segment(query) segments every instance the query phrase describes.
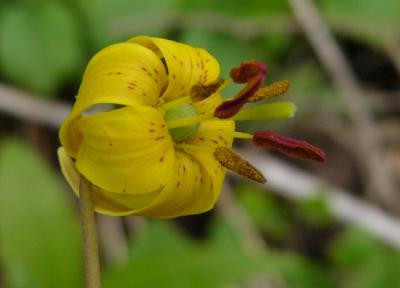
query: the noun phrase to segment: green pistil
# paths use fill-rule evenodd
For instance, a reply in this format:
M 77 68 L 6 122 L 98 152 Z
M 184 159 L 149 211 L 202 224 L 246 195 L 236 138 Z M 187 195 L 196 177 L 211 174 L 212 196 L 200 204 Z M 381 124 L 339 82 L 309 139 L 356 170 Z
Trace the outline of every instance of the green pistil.
M 165 117 L 166 122 L 169 122 L 175 120 L 189 118 L 197 115 L 197 114 L 193 107 L 189 104 L 181 104 L 165 111 Z M 175 142 L 179 142 L 184 140 L 188 138 L 196 132 L 199 128 L 199 124 L 195 124 L 187 126 L 169 129 L 172 138 Z

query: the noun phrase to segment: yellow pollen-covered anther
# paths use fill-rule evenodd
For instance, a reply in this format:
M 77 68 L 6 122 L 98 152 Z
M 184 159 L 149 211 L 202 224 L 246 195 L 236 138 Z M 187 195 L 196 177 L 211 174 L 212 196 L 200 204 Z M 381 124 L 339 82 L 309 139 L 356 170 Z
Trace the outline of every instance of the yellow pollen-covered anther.
M 289 87 L 289 81 L 285 80 L 280 80 L 282 81 L 277 81 L 265 87 L 259 89 L 253 96 L 249 98 L 248 102 L 256 102 L 265 99 L 270 98 L 284 94 L 288 89 Z
M 217 147 L 214 152 L 214 156 L 217 161 L 223 166 L 228 169 L 235 172 L 240 175 L 257 182 L 262 183 L 266 182 L 265 178 L 259 170 L 253 166 L 247 161 L 243 159 L 238 155 L 228 148 L 224 147 Z

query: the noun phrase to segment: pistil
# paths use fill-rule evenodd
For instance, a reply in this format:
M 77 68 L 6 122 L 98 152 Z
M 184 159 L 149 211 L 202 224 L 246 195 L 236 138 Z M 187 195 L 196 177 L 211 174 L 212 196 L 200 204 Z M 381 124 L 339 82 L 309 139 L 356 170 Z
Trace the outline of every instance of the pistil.
M 198 115 L 194 109 L 191 104 L 179 104 L 165 111 L 165 115 L 164 118 L 166 122 L 170 132 L 171 137 L 175 142 L 179 142 L 184 140 L 188 138 L 192 135 L 197 131 L 199 127 L 199 123 L 207 117 L 208 118 L 209 116 L 202 115 Z

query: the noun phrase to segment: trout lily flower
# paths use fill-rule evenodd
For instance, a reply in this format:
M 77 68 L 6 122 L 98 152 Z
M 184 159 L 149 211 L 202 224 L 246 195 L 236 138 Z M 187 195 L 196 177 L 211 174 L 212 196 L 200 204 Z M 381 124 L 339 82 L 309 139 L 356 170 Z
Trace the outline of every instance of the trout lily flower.
M 200 213 L 211 209 L 218 199 L 227 168 L 256 182 L 265 182 L 265 177 L 254 167 L 231 150 L 234 138 L 252 139 L 254 145 L 275 149 L 295 157 L 324 161 L 326 156 L 323 151 L 303 141 L 296 140 L 267 131 L 260 131 L 252 135 L 235 130 L 235 121 L 283 119 L 293 116 L 296 108 L 291 102 L 278 102 L 243 108 L 246 103 L 254 102 L 283 94 L 288 88 L 288 81 L 279 81 L 262 88 L 267 70 L 263 63 L 255 61 L 246 62 L 231 70 L 230 75 L 234 82 L 246 84 L 232 99 L 224 100 L 219 93 L 228 81 L 219 78 L 220 68 L 216 59 L 205 50 L 161 38 L 138 36 L 124 43 L 114 44 L 102 50 L 93 57 L 87 67 L 72 111 L 60 128 L 59 136 L 62 145 L 58 151 L 62 172 L 75 193 L 79 196 L 79 178 L 83 175 L 91 184 L 91 191 L 96 211 L 108 215 L 142 215 L 165 218 Z M 112 109 L 95 113 L 87 113 L 102 104 L 111 105 Z

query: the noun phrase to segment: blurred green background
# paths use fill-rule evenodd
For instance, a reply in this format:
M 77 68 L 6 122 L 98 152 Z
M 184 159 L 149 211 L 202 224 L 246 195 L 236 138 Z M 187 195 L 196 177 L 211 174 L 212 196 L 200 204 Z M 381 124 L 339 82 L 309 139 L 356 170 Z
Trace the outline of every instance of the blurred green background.
M 374 205 L 380 204 L 368 195 L 362 167 L 357 159 L 357 142 L 352 137 L 353 129 L 338 91 L 294 17 L 290 5 L 285 0 L 210 0 L 196 1 L 174 0 L 69 0 L 0 0 L 0 97 L 0 108 L 9 99 L 5 87 L 12 87 L 29 94 L 31 100 L 53 103 L 73 103 L 86 64 L 94 53 L 109 44 L 144 34 L 174 39 L 207 49 L 220 61 L 223 77 L 227 78 L 230 68 L 247 59 L 259 59 L 267 63 L 269 70 L 267 82 L 287 78 L 292 84 L 285 98 L 295 102 L 299 108 L 296 118 L 278 123 L 243 124 L 240 129 L 250 131 L 264 127 L 305 139 L 323 148 L 331 159 L 324 165 L 312 164 L 281 158 L 288 165 L 304 170 Z M 228 178 L 230 196 L 216 209 L 206 214 L 165 221 L 143 219 L 138 217 L 114 218 L 98 217 L 104 287 L 361 287 L 400 287 L 400 246 L 388 245 L 368 232 L 336 218 L 331 212 L 324 198 L 318 197 L 290 200 L 268 185 L 261 187 L 236 178 Z M 76 201 L 60 174 L 56 156 L 58 141 L 55 123 L 35 123 L 31 118 L 13 114 L 2 108 L 0 112 L 0 288 L 83 287 L 81 242 Z M 400 177 L 400 121 L 400 0 L 321 0 L 315 2 L 347 57 L 348 62 L 364 89 L 367 108 L 382 135 L 385 160 L 393 169 L 397 182 Z M 381 205 L 383 212 L 394 218 L 399 216 L 395 211 Z M 237 90 L 228 87 L 223 94 L 231 95 Z

